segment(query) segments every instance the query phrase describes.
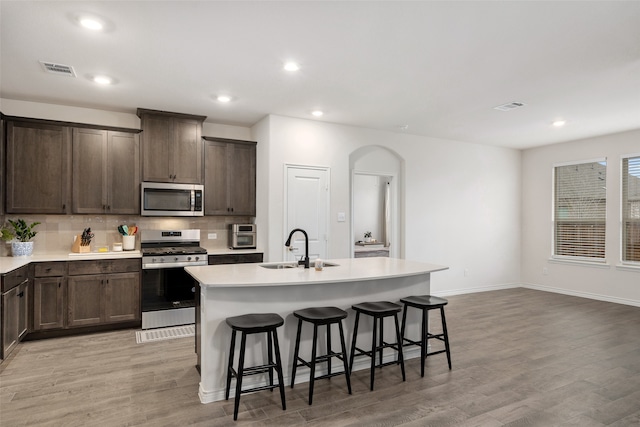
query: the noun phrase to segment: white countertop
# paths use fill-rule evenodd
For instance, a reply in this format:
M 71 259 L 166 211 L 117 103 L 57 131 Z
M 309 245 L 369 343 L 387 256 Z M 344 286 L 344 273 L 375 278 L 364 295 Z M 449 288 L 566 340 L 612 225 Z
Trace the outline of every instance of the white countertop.
M 67 261 L 92 260 L 114 259 L 133 258 L 141 258 L 141 254 L 140 250 L 132 250 L 134 251 L 106 252 L 94 252 L 78 254 L 72 254 L 68 252 L 49 252 L 42 254 L 35 254 L 31 256 L 11 257 L 0 257 L 0 274 L 4 274 L 28 264 L 32 262 Z M 233 250 L 225 248 L 214 249 L 206 247 L 208 255 L 240 254 L 257 253 L 262 252 L 258 250 Z
M 321 271 L 316 271 L 313 266 L 309 269 L 300 268 L 275 269 L 260 268 L 260 264 L 236 264 L 186 267 L 185 270 L 204 286 L 209 287 L 247 287 L 280 286 L 340 282 L 371 280 L 418 275 L 449 269 L 444 266 L 393 258 L 381 257 L 374 258 L 342 259 L 326 260 L 339 266 L 326 267 Z

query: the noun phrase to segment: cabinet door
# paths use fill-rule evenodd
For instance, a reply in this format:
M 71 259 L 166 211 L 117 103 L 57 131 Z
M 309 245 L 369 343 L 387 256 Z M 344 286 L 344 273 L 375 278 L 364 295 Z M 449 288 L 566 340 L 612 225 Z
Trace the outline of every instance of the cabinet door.
M 200 184 L 202 181 L 202 151 L 201 130 L 202 124 L 196 120 L 172 119 L 174 142 L 171 147 L 172 168 L 173 181 L 180 183 L 189 183 Z
M 106 283 L 105 302 L 105 321 L 110 323 L 114 322 L 139 320 L 141 317 L 140 292 L 140 273 L 119 273 L 107 275 L 105 279 Z
M 63 328 L 65 312 L 64 311 L 64 277 L 44 277 L 34 279 L 33 296 L 33 327 L 34 331 Z
M 106 178 L 107 164 L 107 131 L 91 129 L 73 129 L 73 138 L 72 143 L 73 151 L 72 167 L 73 171 L 72 188 L 73 196 L 72 201 L 73 213 L 86 214 L 100 214 L 105 212 L 107 204 L 107 182 Z
M 139 215 L 140 211 L 140 151 L 138 135 L 121 132 L 108 132 L 107 155 L 107 214 L 122 214 Z
M 205 205 L 205 215 L 230 215 L 228 201 L 228 187 L 227 178 L 228 174 L 227 163 L 227 143 L 215 141 L 205 141 L 204 145 L 205 157 L 205 183 L 204 187 L 205 191 L 204 199 Z
M 256 148 L 255 144 L 250 144 L 232 143 L 228 151 L 229 155 L 229 168 L 230 176 L 228 177 L 229 193 L 229 204 L 232 210 L 231 215 L 255 216 L 256 210 Z
M 143 129 L 142 139 L 143 177 L 143 181 L 162 182 L 172 182 L 172 166 L 169 165 L 172 162 L 170 150 L 172 133 L 172 128 L 171 121 L 165 117 L 149 115 L 143 115 L 141 124 Z
M 19 314 L 18 287 L 15 287 L 2 295 L 2 354 L 4 359 L 9 354 L 18 342 L 18 318 Z
M 72 276 L 68 277 L 68 320 L 67 324 L 69 327 L 95 325 L 103 322 L 104 304 L 104 287 L 105 279 L 104 275 L 88 275 L 84 276 Z
M 17 329 L 18 339 L 20 342 L 28 332 L 29 306 L 29 284 L 27 280 L 18 286 L 17 290 L 18 304 L 19 304 L 18 311 Z
M 67 212 L 70 181 L 69 161 L 71 156 L 70 149 L 70 131 L 67 127 L 15 121 L 7 122 L 6 160 L 6 213 L 24 213 L 63 214 Z
M 0 215 L 4 214 L 4 194 L 5 188 L 4 167 L 5 145 L 5 122 L 0 115 Z

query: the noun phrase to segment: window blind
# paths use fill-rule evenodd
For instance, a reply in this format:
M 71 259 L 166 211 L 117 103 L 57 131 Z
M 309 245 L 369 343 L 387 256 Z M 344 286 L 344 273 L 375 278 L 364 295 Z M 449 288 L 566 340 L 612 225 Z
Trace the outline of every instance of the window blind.
M 605 256 L 606 193 L 606 160 L 594 162 L 555 166 L 554 217 L 555 234 L 554 249 L 554 255 L 562 257 L 569 257 L 586 258 L 590 260 L 604 260 Z
M 622 164 L 622 219 L 623 223 L 622 232 L 622 261 L 640 262 L 640 156 L 634 157 L 624 158 Z

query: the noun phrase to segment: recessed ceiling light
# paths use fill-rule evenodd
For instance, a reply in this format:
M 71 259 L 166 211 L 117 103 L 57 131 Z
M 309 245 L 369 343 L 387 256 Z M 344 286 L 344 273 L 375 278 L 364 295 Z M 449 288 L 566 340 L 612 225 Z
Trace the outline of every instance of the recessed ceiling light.
M 552 125 L 555 127 L 561 127 L 565 125 L 566 123 L 566 121 L 564 120 L 557 120 L 552 123 Z
M 311 112 L 312 115 L 316 117 L 320 117 L 324 115 L 323 111 L 319 110 L 315 110 Z
M 109 85 L 113 83 L 113 79 L 110 77 L 102 75 L 98 75 L 93 77 L 93 81 L 101 85 Z
M 293 62 L 288 62 L 284 64 L 284 69 L 287 71 L 291 71 L 291 72 L 300 70 L 299 69 L 299 65 L 297 63 Z
M 218 95 L 216 98 L 218 102 L 225 103 L 230 102 L 232 99 L 233 98 L 227 95 Z
M 80 25 L 87 29 L 95 31 L 99 31 L 103 29 L 104 27 L 103 23 L 94 18 L 88 17 L 84 17 L 79 20 Z

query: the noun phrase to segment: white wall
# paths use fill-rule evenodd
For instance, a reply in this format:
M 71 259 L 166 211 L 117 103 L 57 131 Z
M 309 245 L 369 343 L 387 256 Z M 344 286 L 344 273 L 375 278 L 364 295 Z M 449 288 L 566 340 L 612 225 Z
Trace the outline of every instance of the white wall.
M 627 132 L 530 149 L 523 152 L 522 192 L 523 196 L 523 222 L 522 281 L 537 288 L 640 306 L 640 268 L 632 269 L 620 267 L 620 248 L 621 244 L 620 221 L 621 184 L 621 156 L 640 153 L 640 130 Z M 592 159 L 607 157 L 606 195 L 607 199 L 606 253 L 607 266 L 597 267 L 565 263 L 549 262 L 552 251 L 552 169 L 554 164 Z M 548 274 L 542 274 L 545 268 Z
M 433 274 L 432 291 L 440 294 L 462 292 L 519 283 L 520 274 L 520 183 L 521 165 L 520 151 L 502 148 L 415 136 L 278 116 L 268 116 L 253 128 L 253 135 L 267 152 L 259 151 L 258 166 L 258 200 L 268 206 L 258 205 L 259 239 L 265 242 L 265 228 L 269 233 L 264 255 L 271 261 L 279 261 L 288 230 L 283 230 L 284 163 L 330 167 L 331 173 L 330 228 L 329 254 L 331 258 L 348 258 L 352 243 L 349 231 L 350 217 L 344 222 L 337 222 L 337 213 L 350 211 L 349 187 L 350 177 L 349 154 L 361 147 L 375 145 L 386 147 L 397 153 L 405 161 L 404 200 L 405 258 L 450 266 L 450 270 Z

